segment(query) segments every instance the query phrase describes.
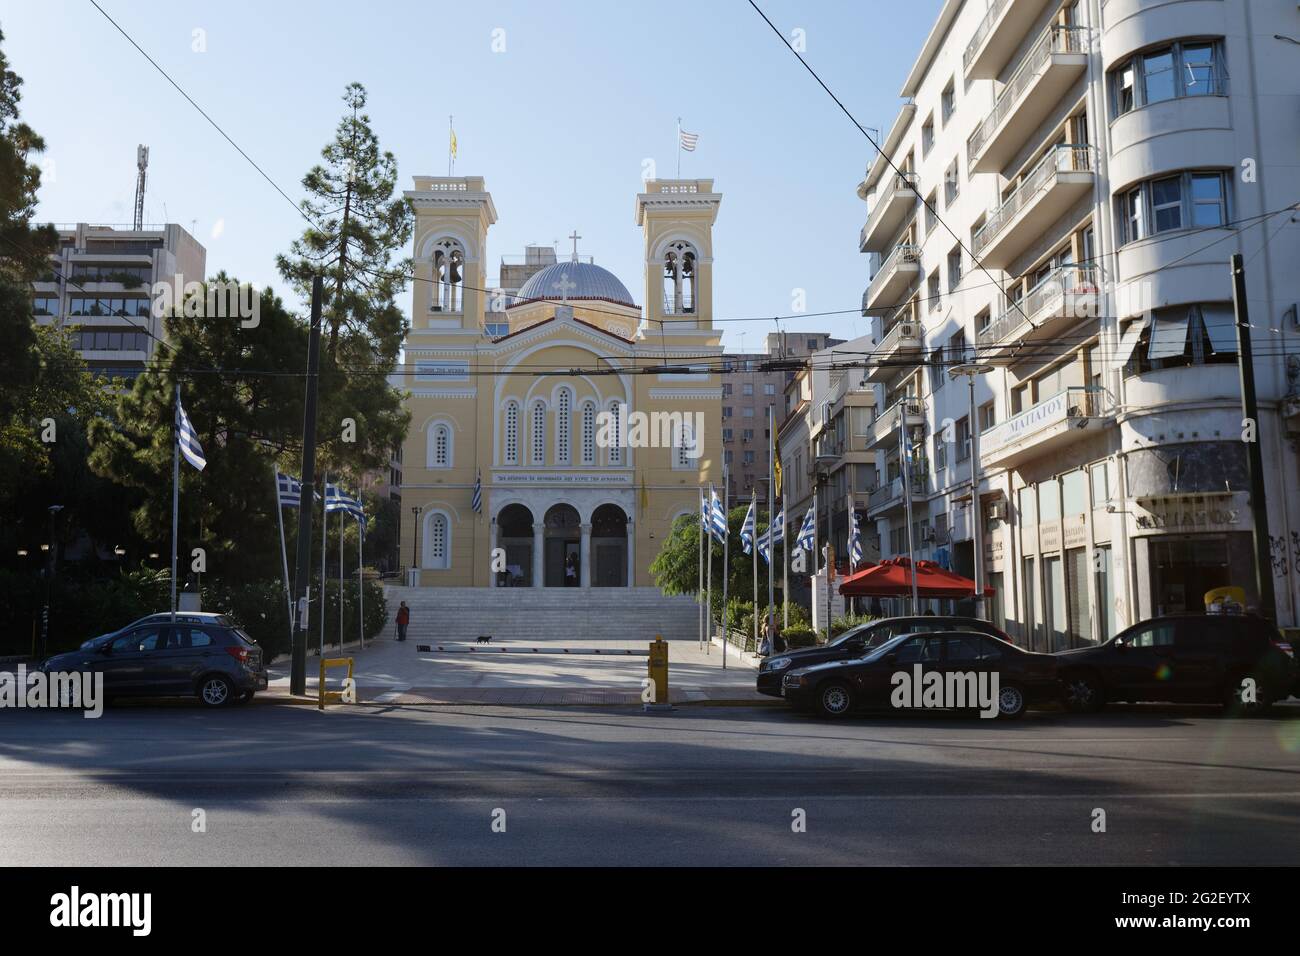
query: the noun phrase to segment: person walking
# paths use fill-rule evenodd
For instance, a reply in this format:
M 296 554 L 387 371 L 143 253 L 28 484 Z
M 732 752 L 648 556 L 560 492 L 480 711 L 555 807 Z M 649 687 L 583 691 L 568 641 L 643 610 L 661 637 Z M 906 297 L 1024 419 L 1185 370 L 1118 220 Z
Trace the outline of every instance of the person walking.
M 395 621 L 397 626 L 398 634 L 397 640 L 400 642 L 406 640 L 407 630 L 410 619 L 410 610 L 405 601 L 402 601 L 396 615 Z

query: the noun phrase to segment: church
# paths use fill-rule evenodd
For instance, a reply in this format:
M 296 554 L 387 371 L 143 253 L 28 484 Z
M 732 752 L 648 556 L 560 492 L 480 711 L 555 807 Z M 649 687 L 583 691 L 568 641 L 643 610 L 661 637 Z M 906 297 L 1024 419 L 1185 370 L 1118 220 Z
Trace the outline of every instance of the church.
M 502 262 L 497 283 L 487 276 L 487 239 L 498 213 L 482 177 L 418 177 L 406 195 L 415 210 L 413 299 L 402 385 L 411 419 L 402 454 L 402 560 L 409 563 L 406 584 L 413 587 L 652 587 L 649 567 L 678 516 L 698 513 L 700 485 L 721 484 L 721 335 L 712 325 L 712 232 L 721 200 L 710 180 L 647 180 L 635 200 L 635 221 L 644 238 L 644 272 L 640 307 L 621 279 L 578 252 L 575 230 L 572 255 L 561 259 L 552 247 L 529 247 L 523 262 Z M 671 429 L 633 428 L 647 418 L 684 423 Z

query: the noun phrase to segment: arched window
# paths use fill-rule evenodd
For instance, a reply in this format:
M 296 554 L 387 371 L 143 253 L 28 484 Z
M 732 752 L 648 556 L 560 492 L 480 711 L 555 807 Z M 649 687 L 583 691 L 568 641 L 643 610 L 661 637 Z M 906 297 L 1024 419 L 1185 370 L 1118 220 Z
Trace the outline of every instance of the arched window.
M 519 423 L 519 404 L 514 401 L 509 401 L 506 406 L 504 414 L 505 421 L 504 428 L 504 459 L 506 464 L 515 465 L 519 464 L 519 445 L 518 441 Z
M 451 426 L 443 422 L 436 422 L 430 425 L 428 433 L 428 449 L 426 467 L 433 469 L 450 468 L 453 464 L 453 443 Z
M 546 434 L 546 407 L 543 401 L 537 401 L 532 408 L 532 424 L 531 447 L 532 453 L 531 464 L 545 464 Z
M 622 464 L 623 424 L 621 417 L 621 404 L 617 399 L 610 403 L 609 409 L 611 425 L 610 446 L 608 450 L 608 464 L 613 465 Z
M 458 312 L 463 310 L 463 293 L 464 251 L 459 242 L 450 237 L 439 241 L 435 246 L 433 254 L 433 278 L 435 282 L 431 304 L 431 312 Z
M 594 465 L 596 460 L 595 449 L 595 406 L 593 402 L 588 401 L 583 404 L 582 411 L 581 436 L 581 443 L 582 465 Z
M 674 428 L 674 447 L 673 470 L 688 470 L 694 468 L 696 461 L 694 457 L 694 435 L 692 426 L 684 421 L 680 428 Z
M 442 570 L 450 568 L 450 523 L 448 517 L 444 512 L 436 511 L 427 516 L 425 526 L 425 546 L 423 550 L 423 565 L 425 569 Z
M 555 464 L 571 464 L 571 414 L 572 392 L 566 387 L 562 387 L 557 395 L 556 446 Z
M 670 244 L 664 258 L 663 290 L 664 294 L 664 314 L 693 314 L 696 310 L 696 252 L 689 242 L 677 241 Z

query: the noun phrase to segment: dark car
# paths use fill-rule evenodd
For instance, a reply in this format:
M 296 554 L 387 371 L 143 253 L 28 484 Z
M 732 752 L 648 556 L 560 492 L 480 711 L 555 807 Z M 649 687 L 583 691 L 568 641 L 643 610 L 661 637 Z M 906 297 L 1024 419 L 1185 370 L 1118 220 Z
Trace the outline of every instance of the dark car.
M 1166 702 L 1222 704 L 1234 712 L 1263 713 L 1275 701 L 1287 698 L 1296 684 L 1296 665 L 1280 632 L 1264 618 L 1251 615 L 1186 614 L 1165 616 L 1136 624 L 1100 646 L 1056 652 L 1060 664 L 1066 707 L 1079 712 L 1097 711 L 1108 702 Z M 1254 700 L 1242 700 L 1247 677 L 1254 679 Z
M 756 680 L 756 689 L 761 693 L 776 697 L 782 696 L 781 682 L 784 672 L 791 668 L 809 666 L 813 664 L 859 658 L 870 648 L 876 647 L 901 634 L 959 630 L 986 633 L 1009 643 L 1010 637 L 989 622 L 970 617 L 926 615 L 884 618 L 871 621 L 846 631 L 825 645 L 791 650 L 763 659 Z
M 978 707 L 970 692 L 969 679 L 986 692 L 1001 718 L 1019 718 L 1031 703 L 1057 699 L 1060 691 L 1057 673 L 1058 660 L 1052 655 L 1026 651 L 989 634 L 970 631 L 950 631 L 938 633 L 902 634 L 867 652 L 864 657 L 791 668 L 782 678 L 783 697 L 792 705 L 831 718 L 862 710 L 893 710 L 918 706 L 922 698 L 910 696 L 913 681 L 930 682 L 930 673 L 939 673 L 941 686 L 962 691 L 961 701 L 942 697 L 938 703 L 923 703 L 925 707 L 969 710 Z M 902 689 L 905 703 L 899 703 L 895 695 Z M 998 678 L 994 695 L 993 674 Z
M 198 697 L 203 704 L 214 707 L 251 699 L 256 691 L 267 687 L 268 681 L 261 648 L 238 627 L 209 620 L 194 623 L 179 620 L 173 625 L 169 615 L 160 615 L 164 620 L 138 625 L 89 648 L 52 656 L 39 666 L 45 672 L 90 672 L 103 674 L 105 698 L 109 701 L 122 697 L 173 696 Z
M 162 622 L 169 622 L 173 619 L 171 612 L 158 612 L 141 618 L 113 631 L 86 640 L 80 646 L 80 650 L 87 650 L 137 627 Z M 191 623 L 211 623 L 227 626 L 234 626 L 234 622 L 224 614 L 209 612 L 177 611 L 175 617 L 176 622 Z

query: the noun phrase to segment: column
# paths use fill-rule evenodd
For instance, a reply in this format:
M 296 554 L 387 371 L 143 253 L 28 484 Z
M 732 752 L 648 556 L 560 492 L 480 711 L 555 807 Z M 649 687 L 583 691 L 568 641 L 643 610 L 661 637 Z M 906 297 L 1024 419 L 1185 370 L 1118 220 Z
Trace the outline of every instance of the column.
M 580 548 L 580 587 L 588 589 L 591 585 L 590 563 L 591 523 L 581 523 L 580 528 L 581 535 Z
M 489 528 L 489 564 L 488 587 L 497 587 L 497 573 L 494 568 L 495 560 L 495 552 L 497 548 L 497 542 L 498 526 L 495 518 L 491 518 Z
M 626 526 L 627 540 L 626 544 L 627 572 L 627 587 L 631 588 L 635 586 L 635 568 L 634 555 L 635 525 L 631 519 L 629 519 Z
M 533 578 L 532 587 L 537 588 L 544 587 L 544 562 L 545 526 L 544 522 L 534 523 L 533 564 Z

